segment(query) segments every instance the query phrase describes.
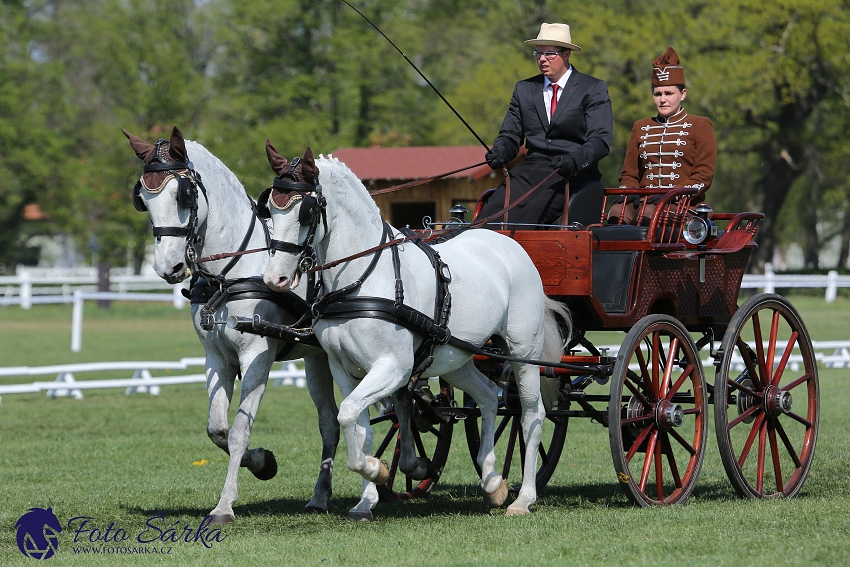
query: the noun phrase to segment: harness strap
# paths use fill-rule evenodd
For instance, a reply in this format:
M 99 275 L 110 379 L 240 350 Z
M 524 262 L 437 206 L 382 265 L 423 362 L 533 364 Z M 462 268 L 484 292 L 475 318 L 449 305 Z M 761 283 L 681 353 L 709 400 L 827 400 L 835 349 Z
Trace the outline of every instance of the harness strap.
M 350 293 L 358 289 L 375 268 L 380 257 L 385 244 L 388 238 L 391 234 L 391 229 L 389 224 L 384 221 L 384 229 L 379 247 L 377 247 L 376 252 L 367 268 L 356 281 L 343 288 L 329 292 L 313 303 L 312 308 L 315 317 L 323 310 L 325 306 L 338 301 Z
M 406 305 L 397 306 L 391 299 L 372 297 L 354 297 L 340 300 L 326 307 L 322 315 L 328 318 L 376 318 L 400 325 L 415 333 L 432 338 L 440 344 L 447 344 L 473 354 L 486 356 L 500 360 L 587 372 L 588 366 L 566 363 L 558 363 L 508 356 L 492 350 L 486 350 L 472 343 L 452 336 L 449 329 L 438 325 L 430 317 Z

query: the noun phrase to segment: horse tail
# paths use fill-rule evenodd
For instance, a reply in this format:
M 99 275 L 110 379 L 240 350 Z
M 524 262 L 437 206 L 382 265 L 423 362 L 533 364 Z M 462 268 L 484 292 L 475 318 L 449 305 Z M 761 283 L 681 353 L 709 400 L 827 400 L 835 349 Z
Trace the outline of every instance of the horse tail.
M 570 312 L 565 305 L 547 297 L 545 301 L 544 332 L 544 347 L 542 357 L 544 361 L 551 362 L 560 362 L 566 342 L 570 337 L 572 333 L 572 320 Z M 559 324 L 558 317 L 563 321 L 563 326 Z M 562 330 L 566 331 L 566 338 L 562 334 Z

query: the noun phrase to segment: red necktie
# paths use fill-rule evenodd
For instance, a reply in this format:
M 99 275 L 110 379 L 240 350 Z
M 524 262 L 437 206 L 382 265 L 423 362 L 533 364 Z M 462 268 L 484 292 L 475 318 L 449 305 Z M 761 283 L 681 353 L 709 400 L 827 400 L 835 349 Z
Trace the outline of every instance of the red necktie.
M 554 115 L 555 111 L 557 107 L 558 98 L 557 97 L 557 93 L 559 85 L 555 83 L 552 83 L 552 98 L 550 106 L 550 120 Z

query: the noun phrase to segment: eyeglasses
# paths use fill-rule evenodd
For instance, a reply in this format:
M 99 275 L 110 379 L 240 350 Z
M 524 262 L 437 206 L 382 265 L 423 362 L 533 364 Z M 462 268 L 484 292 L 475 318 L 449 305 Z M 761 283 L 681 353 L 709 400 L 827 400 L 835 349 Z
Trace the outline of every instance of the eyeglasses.
M 540 56 L 544 56 L 548 60 L 553 60 L 557 56 L 563 53 L 566 50 L 556 51 L 539 52 L 535 49 L 532 53 L 533 58 L 536 60 L 540 58 Z

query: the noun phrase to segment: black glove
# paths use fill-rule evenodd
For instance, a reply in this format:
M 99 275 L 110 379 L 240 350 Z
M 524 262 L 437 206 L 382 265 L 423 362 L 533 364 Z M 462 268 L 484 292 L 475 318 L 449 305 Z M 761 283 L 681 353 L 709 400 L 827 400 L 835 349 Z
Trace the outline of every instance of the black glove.
M 498 146 L 494 145 L 493 148 L 486 152 L 485 156 L 485 160 L 491 169 L 495 170 L 499 170 L 506 166 L 510 161 L 505 154 L 505 152 Z
M 574 158 L 569 154 L 565 154 L 554 157 L 551 161 L 549 165 L 560 173 L 563 177 L 568 178 L 572 176 L 578 169 Z

